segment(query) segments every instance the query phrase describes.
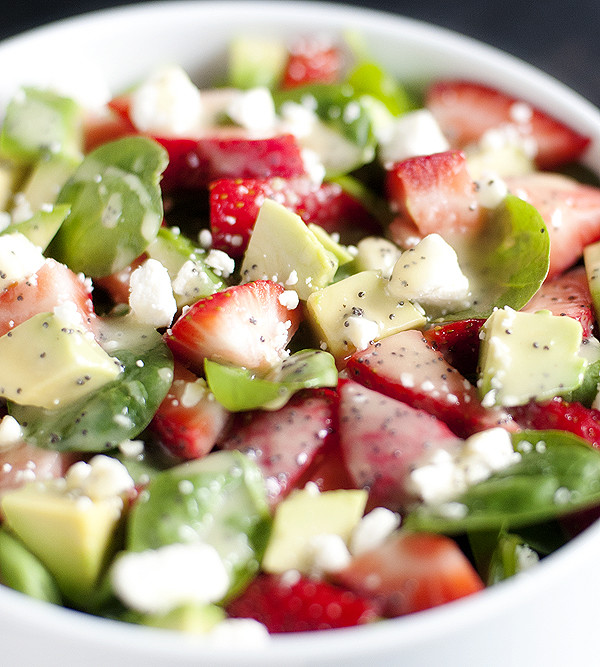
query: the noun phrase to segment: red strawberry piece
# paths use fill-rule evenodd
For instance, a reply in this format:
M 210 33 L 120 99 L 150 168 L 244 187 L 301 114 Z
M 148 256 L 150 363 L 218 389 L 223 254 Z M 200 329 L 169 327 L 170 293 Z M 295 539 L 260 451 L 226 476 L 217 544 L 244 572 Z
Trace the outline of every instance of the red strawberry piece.
M 243 179 L 220 179 L 210 185 L 210 219 L 213 247 L 226 252 L 233 257 L 242 257 L 264 198 L 274 199 L 299 215 L 305 222 L 318 224 L 328 231 L 341 233 L 346 243 L 354 242 L 360 237 L 380 231 L 378 223 L 360 202 L 335 183 L 314 184 L 306 175 L 293 178 Z
M 209 453 L 228 424 L 230 416 L 228 412 L 200 382 L 197 376 L 176 362 L 173 383 L 165 398 L 155 414 L 149 428 L 157 435 L 160 442 L 171 454 L 183 459 L 198 459 Z
M 443 355 L 433 347 L 420 331 L 410 330 L 384 338 L 368 348 L 355 354 L 348 360 L 347 368 L 352 378 L 367 386 L 408 404 L 414 408 L 424 410 L 441 419 L 460 437 L 466 437 L 476 432 L 500 425 L 509 428 L 513 426 L 509 415 L 501 409 L 482 407 L 475 387 L 447 362 Z
M 252 618 L 264 624 L 270 633 L 299 632 L 321 630 L 355 626 L 376 620 L 378 616 L 375 604 L 346 589 L 321 580 L 314 580 L 303 577 L 290 583 L 283 576 L 262 574 L 253 580 L 241 595 L 228 604 L 226 609 L 230 617 L 241 618 Z
M 84 120 L 83 127 L 83 135 L 84 153 L 88 153 L 97 147 L 107 142 L 137 133 L 128 117 L 122 115 L 109 108 L 97 113 L 92 112 L 87 114 Z
M 0 497 L 5 492 L 16 489 L 31 481 L 40 481 L 63 477 L 69 466 L 76 461 L 76 455 L 70 452 L 58 452 L 37 447 L 23 443 L 0 452 Z M 0 520 L 2 515 L 0 506 Z
M 209 136 L 197 138 L 176 138 L 154 137 L 169 153 L 169 163 L 163 175 L 162 186 L 165 191 L 207 188 L 210 182 L 223 178 L 263 178 L 276 177 L 289 178 L 306 173 L 299 145 L 293 135 L 286 134 L 262 138 L 253 138 L 244 132 L 216 131 Z
M 550 251 L 550 265 L 547 280 L 560 274 L 579 260 L 585 246 L 600 239 L 600 188 L 582 184 L 566 176 L 557 174 L 533 173 L 526 175 L 506 179 L 507 186 L 512 193 L 527 201 L 537 209 L 546 224 L 551 242 Z
M 279 298 L 284 291 L 282 286 L 270 280 L 261 280 L 231 287 L 196 302 L 184 313 L 165 334 L 165 340 L 176 357 L 195 372 L 202 374 L 204 358 L 208 358 L 258 371 L 265 371 L 282 359 L 286 348 L 300 321 L 300 309 L 290 310 L 279 302 Z
M 537 167 L 541 169 L 554 169 L 564 164 L 578 160 L 589 144 L 590 139 L 576 132 L 539 109 L 523 103 L 518 99 L 494 88 L 478 83 L 458 80 L 440 81 L 431 86 L 426 95 L 426 104 L 437 120 L 442 130 L 454 147 L 460 148 L 477 141 L 488 130 L 508 125 L 512 126 L 524 137 L 533 139 L 537 148 L 535 159 Z
M 276 411 L 254 411 L 236 416 L 229 435 L 221 445 L 223 449 L 238 450 L 250 456 L 262 470 L 270 502 L 274 504 L 295 488 L 304 486 L 311 472 L 321 461 L 337 439 L 337 392 L 327 389 L 310 389 L 295 394 L 285 406 Z
M 581 437 L 597 448 L 600 448 L 600 411 L 591 408 L 587 408 L 577 402 L 567 402 L 558 396 L 548 402 L 540 403 L 532 401 L 526 405 L 510 408 L 516 422 L 523 428 L 529 428 L 538 430 L 555 429 L 566 431 Z
M 64 304 L 74 304 L 74 308 L 82 316 L 82 325 L 92 330 L 95 320 L 95 316 L 91 296 L 90 286 L 85 281 L 66 266 L 52 259 L 47 259 L 36 274 L 11 285 L 0 293 L 0 336 L 5 334 L 14 327 L 39 313 L 50 312 L 57 306 Z
M 131 273 L 137 268 L 147 259 L 147 255 L 142 255 L 137 258 L 129 265 L 117 272 L 107 276 L 99 277 L 94 279 L 94 287 L 104 290 L 115 304 L 127 304 L 129 300 Z
M 343 60 L 341 50 L 325 40 L 313 37 L 306 37 L 296 41 L 291 47 L 280 87 L 287 89 L 303 85 L 318 83 L 324 84 L 336 82 L 340 77 Z
M 413 497 L 407 486 L 408 476 L 413 466 L 429 452 L 437 448 L 455 450 L 463 443 L 444 423 L 430 414 L 351 381 L 340 383 L 339 431 L 340 445 L 347 468 L 356 487 L 369 489 L 369 506 L 384 506 L 394 510 L 400 509 Z
M 338 436 L 332 442 L 328 444 L 320 454 L 320 462 L 312 469 L 309 477 L 305 482 L 314 482 L 321 492 L 330 490 L 347 489 L 356 489 L 357 487 L 348 470 L 343 457 Z
M 386 188 L 392 207 L 398 212 L 398 218 L 391 223 L 389 232 L 393 240 L 399 243 L 407 236 L 407 228 L 413 231 L 413 236 L 423 237 L 434 232 L 449 240 L 456 234 L 468 234 L 478 230 L 482 217 L 481 210 L 477 200 L 474 182 L 468 171 L 465 155 L 460 151 L 450 151 L 431 155 L 413 157 L 397 163 L 388 171 L 386 179 Z M 398 234 L 395 233 L 395 227 L 399 228 Z
M 441 605 L 477 592 L 484 588 L 483 582 L 469 561 L 454 541 L 443 535 L 399 531 L 376 549 L 355 557 L 347 567 L 334 575 L 335 581 L 353 590 L 359 595 L 372 599 L 382 610 L 382 614 L 387 617 L 397 617 Z
M 528 312 L 534 312 L 545 309 L 551 311 L 554 315 L 571 317 L 579 321 L 582 325 L 584 338 L 594 335 L 595 321 L 592 301 L 587 277 L 584 267 L 578 266 L 565 273 L 545 282 L 536 294 L 522 310 Z
M 478 361 L 480 342 L 479 333 L 485 319 L 469 319 L 437 325 L 423 332 L 423 336 L 433 348 L 438 350 L 444 357 L 448 363 L 463 375 L 469 377 L 475 374 Z

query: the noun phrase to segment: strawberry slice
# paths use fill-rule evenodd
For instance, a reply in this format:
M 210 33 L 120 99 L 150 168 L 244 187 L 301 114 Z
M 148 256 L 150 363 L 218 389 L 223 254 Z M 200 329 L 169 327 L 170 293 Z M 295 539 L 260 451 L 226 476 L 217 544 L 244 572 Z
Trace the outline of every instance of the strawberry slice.
M 221 179 L 210 184 L 210 219 L 213 247 L 223 251 L 233 257 L 243 256 L 258 213 L 265 198 L 274 199 L 299 215 L 305 222 L 318 224 L 327 231 L 340 233 L 344 237 L 342 242 L 351 243 L 366 235 L 380 232 L 379 224 L 360 202 L 336 183 L 315 184 L 306 175 L 293 178 L 243 179 Z
M 284 357 L 286 347 L 297 328 L 300 320 L 300 309 L 290 310 L 278 301 L 284 290 L 281 285 L 269 280 L 261 280 L 228 288 L 196 302 L 185 312 L 165 334 L 165 340 L 176 357 L 193 371 L 202 374 L 204 358 L 208 358 L 258 371 L 266 371 Z
M 313 580 L 303 576 L 291 583 L 284 576 L 262 574 L 253 580 L 243 593 L 227 605 L 226 609 L 230 617 L 239 618 L 252 618 L 264 624 L 270 633 L 299 632 L 321 630 L 355 626 L 377 620 L 378 615 L 376 607 L 372 602 L 346 589 L 321 580 Z
M 83 326 L 92 330 L 95 320 L 90 285 L 66 266 L 52 259 L 47 259 L 36 274 L 11 285 L 0 293 L 0 335 L 4 335 L 11 329 L 39 313 L 52 311 L 56 306 L 65 305 L 81 315 Z
M 479 334 L 481 327 L 485 321 L 484 319 L 468 319 L 437 325 L 423 332 L 423 336 L 428 343 L 442 354 L 448 363 L 466 377 L 471 377 L 475 375 L 479 354 L 480 341 Z
M 334 575 L 335 581 L 351 589 L 359 595 L 372 599 L 386 617 L 397 617 L 441 605 L 477 592 L 484 588 L 483 582 L 469 561 L 454 541 L 443 535 L 423 533 L 412 533 L 399 531 L 377 548 L 355 557 L 347 567 Z
M 172 386 L 155 414 L 149 427 L 158 437 L 159 442 L 172 454 L 180 458 L 189 460 L 203 457 L 211 451 L 220 436 L 228 425 L 230 416 L 227 410 L 217 402 L 198 377 L 176 362 Z
M 441 353 L 435 349 L 419 330 L 408 330 L 382 339 L 368 348 L 355 354 L 348 360 L 347 369 L 353 378 L 364 385 L 408 404 L 414 408 L 427 411 L 442 420 L 460 437 L 467 437 L 473 433 L 500 425 L 510 429 L 514 426 L 508 414 L 501 409 L 482 407 L 475 388 L 454 368 L 449 364 Z
M 327 389 L 311 389 L 296 393 L 284 407 L 275 412 L 257 411 L 237 415 L 230 430 L 230 435 L 220 444 L 223 449 L 238 450 L 250 456 L 260 467 L 266 482 L 269 501 L 274 504 L 283 498 L 294 488 L 303 487 L 312 471 L 319 463 L 337 438 L 337 392 Z
M 592 300 L 587 277 L 584 267 L 578 266 L 565 273 L 545 282 L 537 293 L 522 310 L 528 312 L 534 312 L 545 309 L 551 311 L 554 315 L 571 317 L 581 323 L 584 338 L 593 336 L 595 327 L 595 319 Z
M 538 169 L 555 169 L 564 164 L 578 160 L 590 142 L 589 138 L 578 133 L 539 109 L 524 103 L 518 99 L 492 87 L 473 82 L 457 80 L 437 82 L 428 89 L 426 96 L 426 106 L 434 115 L 444 133 L 454 147 L 461 148 L 478 141 L 487 130 L 510 125 L 523 137 L 533 139 L 537 148 L 535 159 Z
M 198 138 L 177 138 L 153 137 L 168 151 L 169 163 L 163 175 L 161 184 L 164 191 L 206 189 L 212 181 L 222 178 L 263 178 L 276 177 L 289 178 L 306 173 L 299 144 L 293 135 L 287 134 L 254 139 L 244 132 L 233 133 L 229 130 L 214 131 L 211 135 Z
M 478 229 L 482 219 L 481 209 L 477 200 L 474 182 L 468 171 L 465 155 L 460 151 L 449 151 L 430 155 L 413 157 L 397 163 L 388 171 L 386 179 L 386 188 L 391 205 L 398 213 L 397 219 L 391 223 L 389 232 L 393 240 L 399 244 L 404 241 L 410 232 L 417 240 L 431 233 L 437 232 L 448 241 L 454 234 L 470 234 Z
M 297 40 L 291 47 L 289 55 L 282 78 L 281 88 L 288 89 L 304 85 L 319 83 L 323 84 L 336 82 L 340 77 L 343 61 L 342 54 L 339 48 L 324 40 L 311 36 Z
M 578 402 L 568 402 L 558 396 L 547 402 L 543 403 L 531 402 L 526 405 L 510 408 L 515 420 L 523 428 L 528 428 L 540 430 L 551 429 L 557 429 L 569 432 L 579 436 L 591 443 L 595 448 L 600 448 L 600 411 L 591 408 L 587 408 Z
M 356 489 L 357 487 L 350 474 L 343 459 L 342 451 L 339 441 L 339 437 L 335 437 L 327 446 L 323 451 L 318 458 L 320 459 L 312 469 L 306 482 L 313 482 L 321 492 L 332 490 L 347 489 Z M 303 484 L 298 484 L 299 488 Z
M 349 380 L 340 383 L 339 429 L 340 445 L 346 466 L 357 488 L 369 488 L 369 506 L 384 506 L 395 511 L 402 508 L 413 497 L 407 488 L 408 476 L 413 465 L 434 448 L 442 447 L 451 450 L 458 448 L 462 442 L 442 421 L 424 411 L 415 408 Z
M 137 132 L 127 116 L 117 113 L 112 108 L 108 108 L 96 113 L 92 112 L 88 113 L 84 119 L 83 128 L 83 137 L 84 153 L 89 153 L 95 148 L 109 141 L 115 140 L 133 134 L 137 134 Z
M 510 192 L 531 203 L 538 211 L 546 224 L 551 241 L 550 254 L 550 264 L 547 280 L 560 274 L 579 260 L 585 246 L 600 239 L 600 188 L 582 184 L 567 176 L 543 173 L 533 173 L 527 175 L 505 179 Z

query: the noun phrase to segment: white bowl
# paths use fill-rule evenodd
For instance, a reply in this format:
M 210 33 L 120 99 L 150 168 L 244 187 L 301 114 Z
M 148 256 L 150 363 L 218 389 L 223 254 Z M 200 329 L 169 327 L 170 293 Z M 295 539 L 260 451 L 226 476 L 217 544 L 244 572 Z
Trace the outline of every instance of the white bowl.
M 108 621 L 38 602 L 7 589 L 0 589 L 0 663 L 10 667 L 41 665 L 48 667 L 84 664 L 88 667 L 104 666 L 212 665 L 401 664 L 405 667 L 430 666 L 582 665 L 598 663 L 596 639 L 600 593 L 600 522 L 528 572 L 470 598 L 407 617 L 353 629 L 273 637 L 266 646 L 253 648 L 237 644 L 216 647 L 178 634 Z M 494 84 L 537 104 L 593 139 L 585 162 L 600 174 L 600 113 L 586 101 L 540 71 L 484 45 L 442 29 L 400 17 L 356 8 L 315 3 L 219 2 L 173 2 L 142 4 L 83 16 L 38 29 L 0 44 L 0 106 L 20 84 L 61 80 L 67 72 L 85 79 L 100 71 L 115 92 L 147 73 L 153 66 L 166 62 L 180 63 L 200 83 L 209 83 L 220 70 L 226 42 L 236 34 L 247 32 L 280 35 L 307 34 L 316 30 L 336 34 L 348 29 L 358 30 L 366 39 L 373 57 L 405 81 L 417 82 L 444 76 L 470 77 Z

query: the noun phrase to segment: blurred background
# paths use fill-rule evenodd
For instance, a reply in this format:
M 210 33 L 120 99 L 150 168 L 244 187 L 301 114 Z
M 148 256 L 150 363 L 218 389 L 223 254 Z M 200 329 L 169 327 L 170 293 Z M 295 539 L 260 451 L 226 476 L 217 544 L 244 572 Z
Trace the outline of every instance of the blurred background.
M 508 52 L 540 68 L 574 89 L 593 103 L 600 106 L 600 2 L 595 0 L 497 0 L 491 3 L 480 0 L 354 0 L 346 0 L 343 4 L 376 8 L 443 26 L 483 41 Z M 132 4 L 126 0 L 29 0 L 21 2 L 5 2 L 0 27 L 0 39 L 63 17 L 123 4 Z

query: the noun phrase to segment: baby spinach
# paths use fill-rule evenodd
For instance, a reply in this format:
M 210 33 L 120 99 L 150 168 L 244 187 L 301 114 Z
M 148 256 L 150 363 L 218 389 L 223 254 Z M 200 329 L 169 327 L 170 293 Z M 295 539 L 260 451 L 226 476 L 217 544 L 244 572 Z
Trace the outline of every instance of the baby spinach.
M 525 430 L 511 435 L 515 450 L 521 452 L 521 460 L 472 487 L 448 503 L 418 506 L 406 519 L 405 525 L 414 529 L 454 534 L 470 531 L 491 530 L 510 530 L 554 519 L 578 510 L 600 504 L 600 452 L 579 437 L 563 431 L 543 431 Z

